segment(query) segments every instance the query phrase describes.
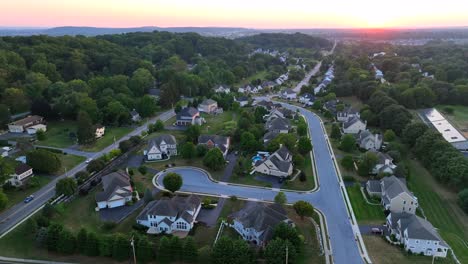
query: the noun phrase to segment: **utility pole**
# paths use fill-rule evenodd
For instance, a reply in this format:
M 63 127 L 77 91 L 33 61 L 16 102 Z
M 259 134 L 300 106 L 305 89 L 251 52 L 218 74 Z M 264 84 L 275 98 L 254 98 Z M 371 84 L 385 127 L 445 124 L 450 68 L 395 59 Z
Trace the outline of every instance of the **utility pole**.
M 435 258 L 435 254 L 433 254 L 432 263 L 433 264 L 434 264 Z
M 136 260 L 135 248 L 134 243 L 134 237 L 133 235 L 130 241 L 131 246 L 132 246 L 134 261 L 135 264 L 137 263 Z
M 286 244 L 286 260 L 285 264 L 288 264 L 288 247 Z

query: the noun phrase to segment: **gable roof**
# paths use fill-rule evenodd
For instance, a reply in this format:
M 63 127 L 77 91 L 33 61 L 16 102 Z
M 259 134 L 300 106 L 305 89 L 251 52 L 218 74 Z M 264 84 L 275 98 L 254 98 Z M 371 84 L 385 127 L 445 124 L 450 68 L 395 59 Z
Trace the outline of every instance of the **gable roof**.
M 407 188 L 405 183 L 403 183 L 400 179 L 393 175 L 392 176 L 386 177 L 383 178 L 382 181 L 384 185 L 383 186 L 384 189 L 381 191 L 385 191 L 385 196 L 390 200 L 402 193 L 406 193 L 413 197 L 414 197 L 412 193 Z
M 275 166 L 278 170 L 282 172 L 287 173 L 289 172 L 289 169 L 292 165 L 292 163 L 287 161 L 280 160 L 277 156 L 272 156 L 267 160 L 270 160 Z
M 42 116 L 34 115 L 33 116 L 29 116 L 25 118 L 15 121 L 12 122 L 8 125 L 24 126 L 29 124 L 38 122 L 42 122 L 44 118 Z
M 367 185 L 370 192 L 381 192 L 381 185 L 379 180 L 368 180 Z
M 278 117 L 279 118 L 275 118 L 272 120 L 268 121 L 266 125 L 268 130 L 280 130 L 289 129 L 290 127 L 290 122 L 289 120 L 284 118 Z
M 160 146 L 163 141 L 167 144 L 171 145 L 175 145 L 177 144 L 176 140 L 174 136 L 169 134 L 162 134 L 153 139 L 149 141 L 146 151 L 149 151 L 155 146 L 159 149 Z
M 439 241 L 442 246 L 447 246 L 447 245 L 430 222 L 414 214 L 404 213 L 392 213 L 388 216 L 391 218 L 391 224 L 393 229 L 396 229 L 398 225 L 398 222 L 400 222 L 402 232 L 406 230 L 408 234 L 408 238 L 413 239 L 430 240 L 435 241 Z
M 165 216 L 173 217 L 182 218 L 188 222 L 192 222 L 193 216 L 186 211 L 194 211 L 200 206 L 201 202 L 200 198 L 194 195 L 192 195 L 185 197 L 179 196 L 175 196 L 171 198 L 162 198 L 158 200 L 152 201 L 146 206 L 138 216 L 137 219 L 142 220 L 146 220 L 148 215 L 152 215 Z
M 269 141 L 277 137 L 280 133 L 277 131 L 271 131 L 267 132 L 263 137 L 263 140 Z
M 15 174 L 18 175 L 19 175 L 30 170 L 31 169 L 32 169 L 29 165 L 22 163 L 19 164 L 19 165 L 15 167 Z
M 117 171 L 106 175 L 102 177 L 103 192 L 96 193 L 96 202 L 107 201 L 115 196 L 124 197 L 132 194 L 130 181 L 130 177 L 123 171 Z
M 180 119 L 182 117 L 191 117 L 191 118 L 198 114 L 199 112 L 196 108 L 192 107 L 184 107 L 177 115 L 177 119 Z
M 359 117 L 355 116 L 349 120 L 348 121 L 343 123 L 343 126 L 345 129 L 348 128 L 353 125 L 359 122 L 363 123 L 364 125 L 364 123 Z
M 216 104 L 218 103 L 214 100 L 210 99 L 206 99 L 199 105 L 209 105 Z
M 237 102 L 248 101 L 249 99 L 249 98 L 245 96 L 240 96 L 242 97 L 239 97 L 235 99 Z
M 222 136 L 216 135 L 209 135 L 203 134 L 198 137 L 198 144 L 206 144 L 210 141 L 214 143 L 214 145 L 220 149 L 223 153 L 227 150 L 227 146 L 229 143 L 229 137 Z

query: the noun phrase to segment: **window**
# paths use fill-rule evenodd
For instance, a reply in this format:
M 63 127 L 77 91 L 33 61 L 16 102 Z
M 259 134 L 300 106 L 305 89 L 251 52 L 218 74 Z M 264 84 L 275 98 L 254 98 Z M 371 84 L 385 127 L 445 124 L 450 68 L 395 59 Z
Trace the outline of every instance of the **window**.
M 176 226 L 178 230 L 179 229 L 183 229 L 186 230 L 187 228 L 187 224 L 183 222 L 177 222 Z
M 403 201 L 403 204 L 406 204 L 406 201 Z

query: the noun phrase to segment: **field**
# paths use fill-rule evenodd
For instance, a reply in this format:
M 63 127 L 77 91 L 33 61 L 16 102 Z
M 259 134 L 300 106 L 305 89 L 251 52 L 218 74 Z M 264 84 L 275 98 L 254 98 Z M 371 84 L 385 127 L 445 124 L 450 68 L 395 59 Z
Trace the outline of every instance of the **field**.
M 441 105 L 436 107 L 456 128 L 467 138 L 468 138 L 468 107 L 466 106 L 459 106 L 461 105 L 453 106 L 454 105 L 447 106 L 445 105 Z M 449 108 L 453 109 L 453 113 L 450 113 L 444 110 L 447 108 Z
M 41 145 L 54 147 L 61 148 L 66 148 L 72 145 L 76 144 L 76 142 L 70 138 L 69 133 L 76 133 L 76 129 L 77 125 L 75 121 L 50 121 L 47 125 L 46 139 L 37 143 Z
M 93 145 L 87 146 L 81 146 L 82 150 L 91 152 L 95 152 L 99 151 L 112 144 L 113 142 L 118 140 L 133 130 L 131 127 L 106 127 L 105 134 L 102 138 L 98 139 Z
M 236 127 L 236 123 L 240 116 L 238 114 L 231 111 L 226 111 L 221 114 L 215 115 L 206 114 L 202 114 L 202 117 L 204 117 L 207 123 L 201 126 L 201 134 L 217 134 L 222 135 L 224 131 L 228 130 L 233 129 Z M 235 122 L 231 124 L 225 122 L 231 122 L 229 121 L 233 121 Z
M 353 186 L 346 188 L 352 205 L 353 210 L 357 220 L 361 224 L 381 224 L 385 222 L 385 216 L 382 207 L 379 205 L 372 205 L 367 203 L 364 199 L 360 190 L 360 186 L 357 184 Z
M 361 100 L 355 96 L 351 96 L 347 97 L 339 97 L 338 99 L 342 101 L 347 104 L 351 105 L 354 109 L 359 110 L 362 108 L 363 104 Z
M 456 203 L 456 195 L 440 186 L 428 172 L 427 170 L 423 168 L 419 162 L 409 159 L 408 163 L 410 170 L 410 176 L 408 184 L 410 188 L 418 198 L 419 203 L 428 219 L 438 230 L 441 235 L 452 248 L 459 260 L 463 263 L 468 263 L 468 217 L 459 207 Z
M 86 159 L 85 157 L 68 154 L 67 155 L 61 154 L 57 154 L 59 157 L 62 163 L 62 165 L 61 169 L 57 172 L 54 174 L 59 175 L 63 174 L 67 171 L 68 171 L 76 166 L 81 163 L 85 161 Z
M 310 154 L 305 156 L 305 161 L 303 166 L 299 168 L 302 171 L 306 174 L 306 181 L 302 183 L 299 179 L 299 175 L 293 182 L 287 181 L 286 180 L 284 187 L 282 187 L 286 189 L 299 190 L 306 191 L 311 190 L 315 188 L 315 179 L 312 166 L 312 162 L 310 158 Z

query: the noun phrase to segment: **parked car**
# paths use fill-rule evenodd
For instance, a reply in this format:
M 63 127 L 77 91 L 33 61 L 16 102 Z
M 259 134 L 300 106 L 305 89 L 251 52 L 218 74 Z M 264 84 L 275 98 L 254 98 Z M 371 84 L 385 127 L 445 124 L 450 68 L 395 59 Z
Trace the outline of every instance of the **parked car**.
M 371 231 L 373 234 L 378 234 L 379 235 L 383 234 L 383 230 L 379 228 L 372 228 Z
M 92 158 L 88 158 L 85 162 L 88 164 L 89 163 L 93 160 Z
M 29 196 L 24 199 L 24 203 L 28 203 L 32 201 L 34 198 L 34 197 L 35 196 L 31 195 Z

